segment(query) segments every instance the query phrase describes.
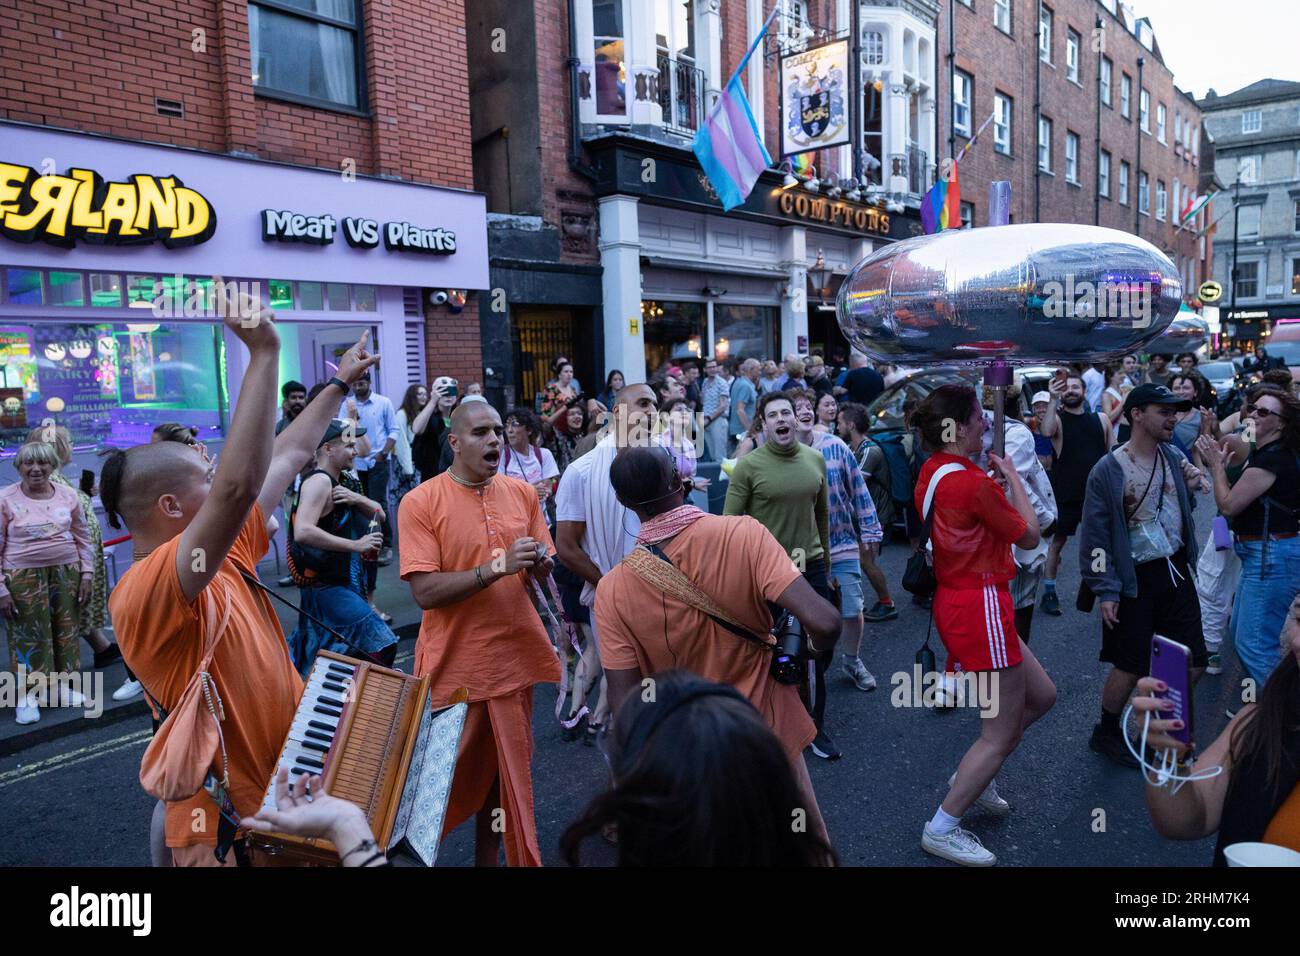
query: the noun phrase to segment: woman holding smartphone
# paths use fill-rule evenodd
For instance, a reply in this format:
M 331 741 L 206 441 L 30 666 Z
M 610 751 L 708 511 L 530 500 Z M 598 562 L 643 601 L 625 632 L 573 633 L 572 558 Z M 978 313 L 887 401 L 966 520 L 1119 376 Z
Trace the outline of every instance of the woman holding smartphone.
M 1284 655 L 1264 687 L 1258 704 L 1244 707 L 1183 775 L 1193 775 L 1220 766 L 1221 774 L 1185 784 L 1175 792 L 1170 788 L 1146 784 L 1146 801 L 1154 827 L 1164 837 L 1181 840 L 1201 839 L 1218 832 L 1213 865 L 1225 867 L 1224 849 L 1239 842 L 1265 842 L 1300 851 L 1300 735 L 1294 731 L 1300 724 L 1300 597 L 1290 604 L 1281 636 Z M 1155 677 L 1140 678 L 1132 704 L 1140 724 L 1148 714 L 1147 747 L 1157 751 L 1172 749 L 1181 756 L 1190 749 L 1175 735 L 1183 729 L 1182 722 L 1168 717 L 1174 702 L 1155 696 L 1169 688 Z
M 980 735 L 965 754 L 950 781 L 948 793 L 923 832 L 922 847 L 929 853 L 964 865 L 992 866 L 997 859 L 971 832 L 960 827 L 962 817 L 973 805 L 1000 816 L 1011 807 L 997 793 L 993 779 L 1018 744 L 1025 729 L 1054 706 L 1056 687 L 1016 632 L 1010 582 L 1017 575 L 1011 545 L 1031 550 L 1040 543 L 1038 519 L 1019 474 L 1010 460 L 989 455 L 995 478 L 984 473 L 971 460 L 981 453 L 986 420 L 973 387 L 946 384 L 933 392 L 912 411 L 910 422 L 932 453 L 918 476 L 914 502 L 921 516 L 932 515 L 930 538 L 937 589 L 933 601 L 933 622 L 948 654 L 947 670 L 990 675 L 997 712 L 982 715 Z

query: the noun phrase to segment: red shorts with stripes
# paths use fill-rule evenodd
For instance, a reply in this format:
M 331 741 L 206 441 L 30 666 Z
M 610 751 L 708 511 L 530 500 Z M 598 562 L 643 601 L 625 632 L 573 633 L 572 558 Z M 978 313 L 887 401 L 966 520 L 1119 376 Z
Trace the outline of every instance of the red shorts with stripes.
M 948 669 L 952 671 L 958 664 L 963 671 L 982 671 L 1006 668 L 1020 663 L 1022 659 L 1014 619 L 1014 606 L 1007 584 L 965 589 L 938 588 L 933 601 L 933 614 L 936 628 L 949 656 Z

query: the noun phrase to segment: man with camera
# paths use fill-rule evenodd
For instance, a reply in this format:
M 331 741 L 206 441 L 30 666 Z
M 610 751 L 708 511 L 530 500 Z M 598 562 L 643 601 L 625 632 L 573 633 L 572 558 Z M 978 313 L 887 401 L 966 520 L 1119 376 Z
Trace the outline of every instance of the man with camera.
M 818 651 L 833 649 L 842 625 L 836 608 L 816 593 L 775 537 L 754 518 L 743 516 L 713 516 L 685 503 L 687 491 L 672 455 L 662 448 L 627 448 L 612 463 L 609 477 L 620 502 L 635 513 L 641 522 L 637 548 L 601 579 L 596 590 L 595 615 L 613 712 L 630 692 L 653 693 L 654 687 L 644 679 L 667 669 L 686 668 L 710 680 L 735 686 L 765 718 L 783 744 L 807 801 L 809 832 L 826 835 L 802 753 L 815 737 L 815 727 L 798 696 L 803 640 L 795 635 L 802 629 Z M 772 638 L 773 621 L 783 608 L 794 618 L 784 618 L 781 639 Z

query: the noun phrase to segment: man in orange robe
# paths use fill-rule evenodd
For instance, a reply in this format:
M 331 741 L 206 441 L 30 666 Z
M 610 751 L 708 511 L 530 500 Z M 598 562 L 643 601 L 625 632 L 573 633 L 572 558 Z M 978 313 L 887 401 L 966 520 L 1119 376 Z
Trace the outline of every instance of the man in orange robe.
M 401 551 L 400 573 L 424 613 L 416 649 L 414 674 L 430 675 L 433 706 L 449 705 L 459 688 L 468 690 L 469 705 L 448 806 L 443 834 L 476 815 L 476 866 L 496 866 L 503 836 L 508 866 L 541 866 L 534 816 L 531 777 L 533 684 L 560 680 L 559 661 L 527 590 L 551 573 L 553 547 L 534 487 L 496 472 L 504 441 L 500 415 L 484 401 L 461 404 L 452 417 L 449 443 L 455 457 L 449 470 L 419 485 L 403 499 L 398 516 Z

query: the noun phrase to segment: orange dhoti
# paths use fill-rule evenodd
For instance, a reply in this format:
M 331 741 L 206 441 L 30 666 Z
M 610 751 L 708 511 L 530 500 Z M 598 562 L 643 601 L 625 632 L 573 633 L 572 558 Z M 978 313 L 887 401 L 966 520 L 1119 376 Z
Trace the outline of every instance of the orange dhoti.
M 513 867 L 542 865 L 536 829 L 531 778 L 533 688 L 528 687 L 513 693 L 470 703 L 468 707 L 444 824 L 443 836 L 484 809 L 491 813 L 500 810 L 493 822 L 502 835 L 507 865 Z M 485 807 L 493 785 L 498 780 L 500 807 Z

